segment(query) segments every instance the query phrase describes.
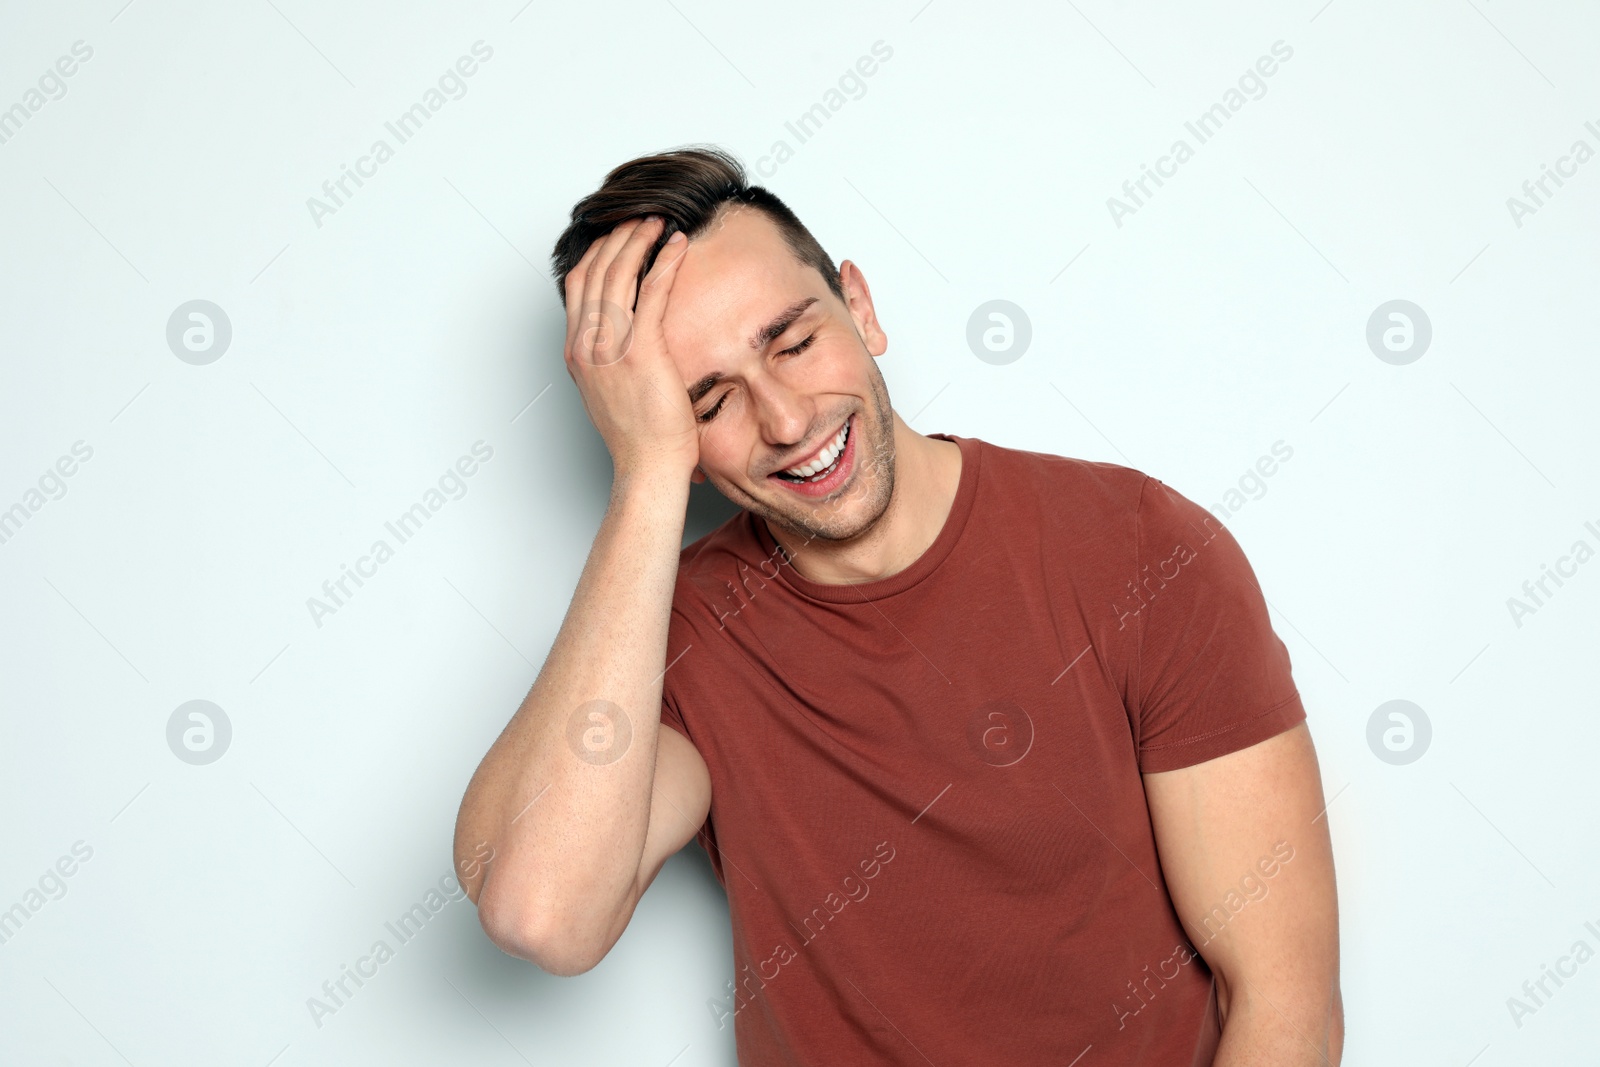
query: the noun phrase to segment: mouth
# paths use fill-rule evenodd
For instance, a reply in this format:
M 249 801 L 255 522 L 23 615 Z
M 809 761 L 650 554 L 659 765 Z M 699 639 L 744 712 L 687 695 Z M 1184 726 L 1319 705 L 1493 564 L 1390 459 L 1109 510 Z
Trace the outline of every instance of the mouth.
M 810 498 L 821 498 L 835 491 L 848 479 L 853 470 L 856 451 L 856 435 L 857 417 L 852 415 L 838 432 L 818 453 L 816 458 L 797 468 L 772 473 L 767 478 L 789 490 Z M 815 466 L 817 461 L 832 454 L 831 461 L 819 467 Z

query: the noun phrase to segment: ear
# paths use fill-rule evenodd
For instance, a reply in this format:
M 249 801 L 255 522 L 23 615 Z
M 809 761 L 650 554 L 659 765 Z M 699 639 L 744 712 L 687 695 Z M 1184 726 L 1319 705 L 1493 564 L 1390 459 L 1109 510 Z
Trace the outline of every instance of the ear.
M 888 339 L 877 320 L 871 294 L 865 278 L 857 265 L 852 260 L 844 260 L 840 266 L 840 282 L 852 320 L 870 355 L 879 357 L 888 349 Z

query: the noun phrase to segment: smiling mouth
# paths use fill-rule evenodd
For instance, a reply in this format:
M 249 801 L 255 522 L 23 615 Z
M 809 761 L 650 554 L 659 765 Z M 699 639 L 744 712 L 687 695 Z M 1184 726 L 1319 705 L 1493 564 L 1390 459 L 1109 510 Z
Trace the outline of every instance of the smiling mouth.
M 774 472 L 771 476 L 787 482 L 799 484 L 819 482 L 829 477 L 838 469 L 847 453 L 849 440 L 852 434 L 852 420 L 848 418 L 841 428 L 817 454 L 817 459 L 808 463 Z M 815 464 L 826 455 L 832 457 L 820 467 Z

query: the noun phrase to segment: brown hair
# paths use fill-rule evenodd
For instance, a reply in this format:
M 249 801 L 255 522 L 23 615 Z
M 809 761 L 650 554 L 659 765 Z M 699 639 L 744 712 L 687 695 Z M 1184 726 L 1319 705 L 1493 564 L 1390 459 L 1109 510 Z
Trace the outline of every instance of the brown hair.
M 599 189 L 577 202 L 571 211 L 571 222 L 557 240 L 550 258 L 560 299 L 566 304 L 565 279 L 592 243 L 628 219 L 656 213 L 667 225 L 641 264 L 638 282 L 647 275 L 660 249 L 676 230 L 691 238 L 701 234 L 728 202 L 744 204 L 764 213 L 775 223 L 792 253 L 804 265 L 815 267 L 838 299 L 845 300 L 834 263 L 809 231 L 781 200 L 765 188 L 748 184 L 743 166 L 734 156 L 710 144 L 643 156 L 617 166 L 607 174 Z

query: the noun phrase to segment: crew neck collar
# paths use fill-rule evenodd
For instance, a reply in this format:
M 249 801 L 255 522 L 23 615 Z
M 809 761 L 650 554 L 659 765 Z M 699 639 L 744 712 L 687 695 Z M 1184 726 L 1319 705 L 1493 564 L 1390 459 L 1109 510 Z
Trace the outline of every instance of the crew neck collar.
M 806 598 L 829 603 L 858 603 L 892 596 L 915 586 L 935 570 L 948 556 L 959 539 L 971 512 L 979 480 L 982 451 L 978 439 L 935 433 L 926 435 L 932 439 L 952 441 L 960 447 L 962 460 L 957 489 L 950 510 L 938 535 L 926 550 L 906 568 L 884 578 L 860 582 L 826 583 L 813 581 L 797 573 L 792 565 L 776 566 L 780 580 Z M 784 559 L 764 520 L 747 510 L 743 516 L 765 553 L 776 563 Z

